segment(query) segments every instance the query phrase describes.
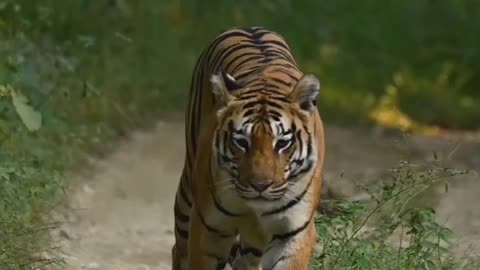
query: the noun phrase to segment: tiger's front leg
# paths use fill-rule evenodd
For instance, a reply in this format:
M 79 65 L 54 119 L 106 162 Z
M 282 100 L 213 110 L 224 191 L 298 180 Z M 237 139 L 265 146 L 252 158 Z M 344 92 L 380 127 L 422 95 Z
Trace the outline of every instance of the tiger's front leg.
M 264 255 L 263 260 L 263 270 L 306 270 L 308 267 L 313 248 L 315 243 L 316 235 L 315 224 L 311 219 L 307 226 L 302 230 L 293 235 L 291 234 L 275 236 Z
M 232 264 L 232 270 L 262 270 L 261 263 L 263 254 L 262 250 L 261 250 L 250 245 L 243 241 L 242 240 L 241 246 L 237 255 Z
M 218 229 L 208 224 L 208 220 L 204 220 L 204 217 L 194 208 L 191 217 L 190 232 L 190 236 L 188 244 L 188 251 L 189 255 L 188 260 L 188 270 L 223 270 L 226 266 L 231 247 L 234 241 L 236 236 L 234 232 L 229 232 Z

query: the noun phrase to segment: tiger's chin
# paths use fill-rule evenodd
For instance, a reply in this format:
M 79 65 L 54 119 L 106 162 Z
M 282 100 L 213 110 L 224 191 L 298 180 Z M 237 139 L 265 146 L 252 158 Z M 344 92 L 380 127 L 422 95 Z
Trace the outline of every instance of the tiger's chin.
M 268 212 L 278 207 L 278 205 L 284 204 L 285 200 L 286 201 L 285 197 L 281 197 L 277 199 L 274 200 L 270 199 L 266 199 L 263 197 L 257 197 L 259 198 L 250 199 L 246 199 L 242 198 L 245 204 L 250 210 L 251 211 L 257 215 L 261 215 L 263 213 Z

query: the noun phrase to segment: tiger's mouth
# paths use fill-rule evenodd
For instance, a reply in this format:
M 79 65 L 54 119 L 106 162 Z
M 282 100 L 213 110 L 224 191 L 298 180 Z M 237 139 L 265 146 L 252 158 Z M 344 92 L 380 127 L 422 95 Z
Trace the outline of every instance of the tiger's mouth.
M 237 181 L 235 181 L 235 188 L 239 196 L 246 200 L 265 201 L 273 201 L 281 199 L 284 197 L 288 190 L 288 182 L 284 182 L 280 184 L 270 184 L 266 186 L 252 185 L 244 185 Z

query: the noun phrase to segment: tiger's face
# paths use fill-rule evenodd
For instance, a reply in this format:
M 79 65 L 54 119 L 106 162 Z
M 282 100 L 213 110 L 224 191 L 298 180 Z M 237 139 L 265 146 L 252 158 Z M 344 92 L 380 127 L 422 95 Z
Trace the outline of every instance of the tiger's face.
M 312 171 L 316 161 L 316 146 L 313 139 L 314 105 L 319 88 L 318 80 L 308 74 L 298 82 L 296 87 L 290 96 L 281 95 L 257 96 L 249 98 L 238 90 L 238 96 L 234 96 L 226 91 L 221 93 L 230 95 L 218 97 L 224 99 L 222 105 L 217 114 L 218 126 L 214 135 L 213 148 L 213 156 L 217 167 L 223 171 L 219 186 L 235 188 L 239 196 L 248 200 L 260 200 L 273 201 L 283 198 L 290 188 L 294 184 Z M 216 90 L 217 94 L 225 84 L 219 84 Z

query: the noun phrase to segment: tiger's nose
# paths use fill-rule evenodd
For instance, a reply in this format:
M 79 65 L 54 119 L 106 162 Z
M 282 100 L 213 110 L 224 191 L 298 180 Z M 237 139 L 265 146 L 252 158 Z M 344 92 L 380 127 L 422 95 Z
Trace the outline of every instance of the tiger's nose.
M 251 185 L 256 191 L 261 192 L 265 191 L 267 188 L 273 184 L 273 181 L 256 181 L 252 183 L 251 184 Z

